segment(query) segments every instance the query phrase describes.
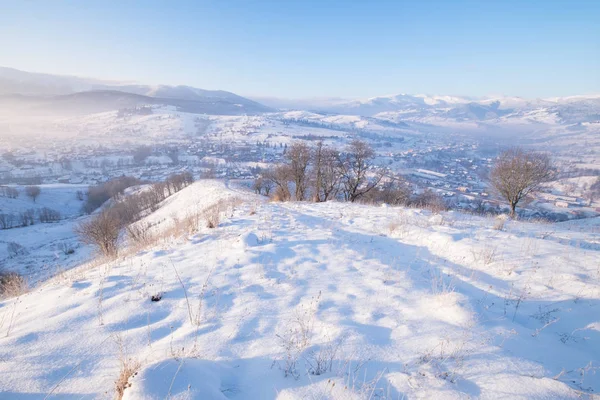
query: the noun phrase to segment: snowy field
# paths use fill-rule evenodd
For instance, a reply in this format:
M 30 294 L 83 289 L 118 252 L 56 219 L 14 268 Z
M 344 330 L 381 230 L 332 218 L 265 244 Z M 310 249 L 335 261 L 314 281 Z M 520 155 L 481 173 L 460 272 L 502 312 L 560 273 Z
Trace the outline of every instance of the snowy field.
M 77 191 L 86 192 L 88 185 L 60 184 L 39 185 L 41 192 L 35 201 L 25 195 L 25 188 L 21 186 L 11 186 L 20 192 L 19 196 L 15 199 L 0 197 L 0 214 L 14 214 L 16 218 L 20 213 L 34 209 L 35 223 L 29 226 L 19 226 L 9 229 L 0 229 L 0 267 L 13 271 L 17 271 L 27 277 L 28 281 L 34 284 L 64 270 L 79 264 L 89 257 L 89 250 L 79 243 L 73 232 L 73 228 L 82 214 L 83 201 L 77 198 Z M 41 223 L 37 213 L 45 207 L 60 212 L 60 220 L 55 222 Z M 19 247 L 19 253 L 15 254 L 8 249 L 10 243 L 16 243 Z
M 205 209 L 225 198 L 242 200 L 224 213 L 218 229 L 201 228 L 197 235 L 168 240 L 154 247 L 115 261 L 82 265 L 49 280 L 19 298 L 0 301 L 0 399 L 27 399 L 43 398 L 78 399 L 113 398 L 121 366 L 139 366 L 124 394 L 125 399 L 486 399 L 587 399 L 600 389 L 600 218 L 555 224 L 503 221 L 450 212 L 438 216 L 421 210 L 336 203 L 272 203 L 221 183 L 200 181 L 169 198 L 147 221 L 157 227 L 192 210 Z M 150 297 L 162 293 L 161 301 L 152 302 Z

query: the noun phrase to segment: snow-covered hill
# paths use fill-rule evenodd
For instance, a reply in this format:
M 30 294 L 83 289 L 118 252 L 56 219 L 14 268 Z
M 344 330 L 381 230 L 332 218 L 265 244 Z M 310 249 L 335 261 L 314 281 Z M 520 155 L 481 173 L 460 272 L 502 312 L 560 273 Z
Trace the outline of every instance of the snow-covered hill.
M 480 98 L 457 96 L 423 95 L 400 94 L 362 99 L 347 100 L 336 98 L 329 99 L 299 100 L 295 101 L 285 100 L 265 99 L 271 106 L 286 109 L 292 108 L 350 115 L 372 116 L 390 119 L 429 123 L 432 117 L 449 122 L 480 121 L 494 121 L 501 118 L 529 120 L 528 115 L 542 113 L 552 116 L 559 123 L 590 122 L 600 120 L 600 95 L 560 97 L 544 99 L 527 99 L 519 97 L 495 96 Z
M 65 76 L 26 72 L 10 68 L 0 67 L 0 103 L 3 107 L 27 114 L 52 113 L 56 114 L 91 113 L 152 104 L 157 105 L 175 106 L 181 110 L 196 113 L 219 114 L 237 114 L 267 112 L 272 110 L 259 103 L 226 91 L 200 89 L 187 86 L 151 85 L 133 84 L 125 82 L 115 82 L 69 76 Z
M 200 181 L 172 196 L 147 220 L 157 227 L 193 210 L 200 211 L 224 199 L 242 199 L 223 212 L 221 225 L 214 230 L 202 226 L 196 235 L 161 241 L 155 246 L 112 262 L 83 265 L 48 281 L 19 298 L 0 301 L 0 398 L 111 398 L 122 367 L 138 367 L 125 392 L 125 399 L 191 398 L 196 399 L 360 399 L 443 398 L 519 399 L 544 398 L 579 399 L 599 390 L 600 322 L 599 219 L 554 224 L 506 222 L 454 213 L 435 215 L 421 210 L 336 203 L 268 203 L 259 197 L 216 181 Z M 157 303 L 150 300 L 156 294 L 163 294 Z

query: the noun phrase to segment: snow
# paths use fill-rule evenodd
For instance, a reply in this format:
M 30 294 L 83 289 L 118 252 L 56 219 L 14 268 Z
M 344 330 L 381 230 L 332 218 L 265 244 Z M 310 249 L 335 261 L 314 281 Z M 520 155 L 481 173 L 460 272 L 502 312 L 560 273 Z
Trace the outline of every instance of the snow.
M 86 192 L 89 185 L 65 184 L 44 184 L 39 186 L 41 190 L 40 194 L 34 202 L 31 198 L 26 196 L 24 186 L 10 185 L 11 187 L 16 188 L 19 192 L 19 196 L 15 199 L 0 197 L 0 213 L 18 213 L 30 209 L 36 210 L 47 207 L 60 212 L 62 218 L 80 215 L 83 202 L 76 197 L 76 191 Z
M 79 244 L 73 232 L 74 225 L 82 214 L 83 201 L 77 199 L 76 191 L 86 192 L 88 185 L 60 184 L 37 185 L 42 189 L 35 202 L 24 194 L 24 186 L 13 186 L 20 191 L 19 197 L 15 199 L 0 197 L 0 213 L 17 214 L 30 209 L 37 210 L 47 207 L 60 212 L 61 220 L 56 222 L 48 223 L 40 223 L 37 217 L 34 225 L 9 229 L 0 230 L 0 268 L 17 271 L 26 276 L 31 285 L 50 276 L 79 264 L 89 256 L 89 250 Z M 8 253 L 7 244 L 13 242 L 24 247 L 24 255 L 13 256 Z M 74 254 L 65 254 L 65 249 L 72 249 Z
M 600 218 L 556 224 L 505 221 L 503 230 L 494 230 L 497 220 L 451 212 L 435 215 L 423 210 L 338 203 L 271 203 L 220 181 L 200 181 L 167 199 L 159 210 L 145 219 L 159 229 L 164 221 L 173 222 L 191 210 L 199 211 L 221 201 L 237 198 L 242 200 L 226 212 L 217 229 L 202 227 L 197 235 L 169 240 L 115 261 L 82 265 L 41 284 L 20 298 L 0 301 L 0 398 L 100 398 L 112 398 L 121 360 L 136 360 L 141 366 L 125 393 L 124 399 L 274 399 L 473 398 L 488 399 L 575 398 L 600 390 L 597 371 L 600 354 L 599 314 L 600 298 Z M 151 295 L 162 293 L 161 301 L 150 302 Z

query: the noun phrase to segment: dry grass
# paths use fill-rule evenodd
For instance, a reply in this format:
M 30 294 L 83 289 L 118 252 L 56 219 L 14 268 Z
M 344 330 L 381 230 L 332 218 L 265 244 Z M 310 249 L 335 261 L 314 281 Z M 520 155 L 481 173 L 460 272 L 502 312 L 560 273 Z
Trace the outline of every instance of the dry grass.
M 218 227 L 221 221 L 223 214 L 227 215 L 232 214 L 236 207 L 242 203 L 242 199 L 235 197 L 227 199 L 223 199 L 209 207 L 203 213 L 206 224 L 207 227 L 211 229 Z
M 136 375 L 140 367 L 140 363 L 130 358 L 125 359 L 120 359 L 121 367 L 119 375 L 115 383 L 115 391 L 117 400 L 122 400 L 125 390 L 129 387 L 131 387 L 130 378 Z
M 204 218 L 206 222 L 206 226 L 211 229 L 216 228 L 220 224 L 221 218 L 222 206 L 220 201 L 219 203 L 215 204 L 208 208 L 204 212 Z
M 24 277 L 15 272 L 0 272 L 0 298 L 7 298 L 20 296 L 28 291 L 28 286 L 27 282 Z

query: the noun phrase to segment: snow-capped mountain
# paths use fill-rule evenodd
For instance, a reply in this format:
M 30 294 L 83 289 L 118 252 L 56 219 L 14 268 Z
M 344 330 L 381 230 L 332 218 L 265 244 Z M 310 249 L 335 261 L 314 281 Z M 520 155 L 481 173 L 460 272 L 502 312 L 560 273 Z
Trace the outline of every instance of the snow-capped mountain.
M 289 101 L 269 99 L 269 105 L 282 109 L 302 109 L 336 114 L 383 118 L 388 120 L 422 122 L 430 123 L 432 118 L 452 122 L 475 121 L 495 121 L 501 119 L 514 119 L 523 118 L 527 121 L 562 123 L 594 122 L 600 119 L 600 95 L 574 96 L 543 99 L 528 99 L 519 97 L 495 96 L 480 98 L 458 96 L 398 94 L 361 99 L 317 99 L 313 102 L 306 100 Z

